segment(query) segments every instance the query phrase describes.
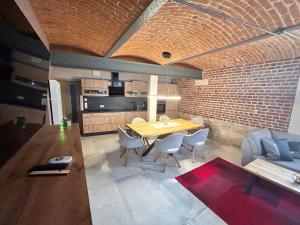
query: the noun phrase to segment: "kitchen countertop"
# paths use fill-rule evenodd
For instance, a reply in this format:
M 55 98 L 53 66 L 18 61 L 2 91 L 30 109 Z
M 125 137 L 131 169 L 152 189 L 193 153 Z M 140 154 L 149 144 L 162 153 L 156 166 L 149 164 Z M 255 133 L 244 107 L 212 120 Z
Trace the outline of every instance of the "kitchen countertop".
M 147 112 L 147 110 L 98 110 L 96 111 L 82 111 L 82 113 L 103 113 L 118 112 Z
M 0 170 L 0 210 L 0 224 L 15 225 L 31 225 L 35 224 L 44 225 L 72 225 L 76 224 L 85 225 L 92 225 L 90 210 L 82 151 L 81 146 L 79 128 L 77 124 L 72 124 L 71 128 L 61 130 L 59 126 L 44 126 L 38 131 L 31 138 Z M 71 171 L 67 176 L 51 176 L 29 177 L 27 175 L 28 169 L 37 164 L 46 164 L 50 158 L 64 155 L 70 155 L 74 158 L 69 167 Z

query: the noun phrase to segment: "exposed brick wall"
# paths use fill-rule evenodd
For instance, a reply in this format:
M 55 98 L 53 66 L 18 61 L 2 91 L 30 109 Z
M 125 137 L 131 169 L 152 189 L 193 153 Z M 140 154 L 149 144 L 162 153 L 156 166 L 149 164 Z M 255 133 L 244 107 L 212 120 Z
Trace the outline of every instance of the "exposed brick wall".
M 295 95 L 300 72 L 300 58 L 297 59 L 283 60 L 260 64 L 204 71 L 204 79 L 208 79 L 209 83 L 208 86 L 195 87 L 193 80 L 179 79 L 174 79 L 179 87 L 179 91 L 182 98 L 179 104 L 179 111 L 182 112 L 200 115 L 211 118 L 257 127 L 267 127 L 282 131 L 287 131 Z

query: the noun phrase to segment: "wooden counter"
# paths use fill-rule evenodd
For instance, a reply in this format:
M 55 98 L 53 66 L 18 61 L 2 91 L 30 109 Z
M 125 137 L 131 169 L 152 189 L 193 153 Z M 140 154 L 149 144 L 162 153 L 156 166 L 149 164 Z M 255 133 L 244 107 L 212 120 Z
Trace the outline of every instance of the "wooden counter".
M 79 128 L 77 124 L 73 124 L 72 127 L 61 131 L 58 126 L 44 126 L 0 169 L 0 225 L 86 225 L 92 225 L 87 189 L 79 132 Z M 61 156 L 64 155 L 73 155 L 73 161 L 69 167 L 71 171 L 67 176 L 54 176 L 32 177 L 27 177 L 27 170 L 37 164 L 45 164 L 51 158 L 55 156 Z
M 12 121 L 1 124 L 0 129 L 0 168 L 11 158 L 12 158 L 15 153 L 39 130 L 42 126 L 43 125 L 37 124 L 28 123 L 25 128 L 21 128 L 21 127 L 16 125 L 13 121 Z

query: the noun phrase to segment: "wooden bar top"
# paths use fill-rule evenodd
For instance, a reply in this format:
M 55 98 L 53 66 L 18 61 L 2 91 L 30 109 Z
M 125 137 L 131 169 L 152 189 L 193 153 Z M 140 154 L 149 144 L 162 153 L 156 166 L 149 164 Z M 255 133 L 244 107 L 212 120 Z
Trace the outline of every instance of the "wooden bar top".
M 0 169 L 0 225 L 85 225 L 92 225 L 88 196 L 80 137 L 78 124 L 72 124 L 71 128 L 60 130 L 60 126 L 44 126 Z M 69 155 L 73 156 L 73 162 L 69 165 L 70 173 L 66 176 L 50 176 L 28 177 L 26 171 L 33 166 L 39 164 L 46 164 L 51 157 Z

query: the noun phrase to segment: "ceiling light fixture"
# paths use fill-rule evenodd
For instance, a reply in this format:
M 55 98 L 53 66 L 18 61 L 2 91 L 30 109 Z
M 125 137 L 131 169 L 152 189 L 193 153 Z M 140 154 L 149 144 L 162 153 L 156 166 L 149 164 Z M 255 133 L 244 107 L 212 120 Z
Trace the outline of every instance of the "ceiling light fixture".
M 162 55 L 163 57 L 168 59 L 171 58 L 171 54 L 172 53 L 166 51 L 162 52 Z

